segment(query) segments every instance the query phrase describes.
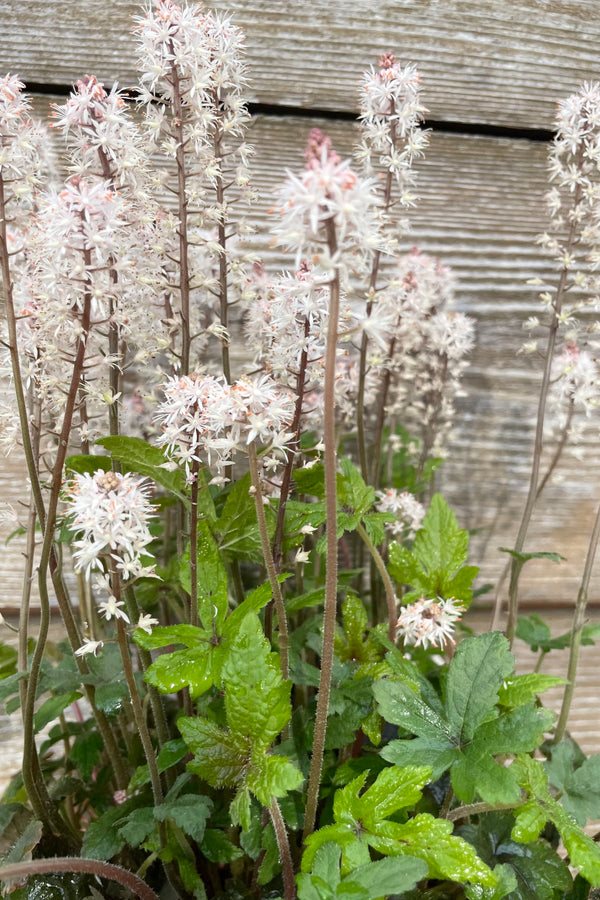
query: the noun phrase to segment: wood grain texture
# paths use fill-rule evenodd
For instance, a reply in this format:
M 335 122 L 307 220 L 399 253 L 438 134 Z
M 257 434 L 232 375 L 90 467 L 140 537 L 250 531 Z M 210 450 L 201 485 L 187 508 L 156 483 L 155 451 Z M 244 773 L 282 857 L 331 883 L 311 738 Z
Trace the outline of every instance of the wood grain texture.
M 547 147 L 537 142 L 434 133 L 426 160 L 419 166 L 418 191 L 422 199 L 411 215 L 412 231 L 405 248 L 415 244 L 453 268 L 458 279 L 457 306 L 476 320 L 477 344 L 465 377 L 466 397 L 461 399 L 450 457 L 440 473 L 437 486 L 444 491 L 463 526 L 474 530 L 471 561 L 482 566 L 480 583 L 496 581 L 506 560 L 497 547 L 513 545 L 524 500 L 532 448 L 537 394 L 541 373 L 540 362 L 517 354 L 524 337 L 522 322 L 538 309 L 536 289 L 525 284 L 528 278 L 548 272 L 548 264 L 533 241 L 545 226 L 544 195 Z M 567 455 L 536 515 L 527 549 L 558 551 L 568 559 L 558 567 L 531 562 L 523 574 L 523 599 L 528 602 L 571 603 L 576 595 L 588 538 L 600 497 L 598 417 L 587 422 L 583 437 L 584 462 Z M 251 139 L 256 148 L 255 179 L 262 198 L 251 218 L 259 231 L 251 241 L 271 272 L 293 266 L 293 259 L 271 246 L 267 229 L 274 188 L 285 176 L 286 169 L 297 170 L 303 166 L 303 146 L 311 126 L 326 128 L 342 156 L 350 153 L 355 135 L 353 124 L 300 118 L 281 119 L 262 116 L 253 121 Z M 0 559 L 0 584 L 4 585 L 3 602 L 15 606 L 20 594 L 18 573 L 19 545 L 15 542 Z M 0 468 L 0 496 L 16 504 L 23 491 L 22 465 L 8 459 Z M 600 599 L 600 578 L 593 581 L 592 599 Z M 235 358 L 236 374 L 240 374 L 244 361 L 239 350 Z
M 356 84 L 363 70 L 376 62 L 382 52 L 390 50 L 400 59 L 418 63 L 424 78 L 425 100 L 433 120 L 494 124 L 508 127 L 551 128 L 557 99 L 576 90 L 582 81 L 600 79 L 600 11 L 596 0 L 422 0 L 356 0 L 351 4 L 338 0 L 312 0 L 310 6 L 289 0 L 216 0 L 206 6 L 229 12 L 246 33 L 248 56 L 252 71 L 252 98 L 263 103 L 302 107 L 315 110 L 356 111 Z M 82 4 L 77 0 L 0 0 L 0 69 L 18 73 L 29 82 L 65 85 L 90 72 L 109 83 L 132 84 L 135 80 L 132 17 L 140 8 L 134 0 L 107 0 L 103 3 Z

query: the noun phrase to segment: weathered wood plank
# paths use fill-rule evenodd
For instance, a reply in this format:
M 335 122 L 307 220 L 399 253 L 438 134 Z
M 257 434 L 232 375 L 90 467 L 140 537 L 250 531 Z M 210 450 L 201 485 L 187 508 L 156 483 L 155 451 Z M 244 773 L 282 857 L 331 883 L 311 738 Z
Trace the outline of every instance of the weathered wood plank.
M 296 106 L 317 110 L 356 110 L 356 85 L 362 71 L 389 49 L 401 59 L 416 61 L 424 75 L 425 99 L 432 119 L 536 128 L 551 128 L 557 99 L 575 90 L 582 81 L 600 79 L 600 19 L 596 0 L 503 0 L 502 4 L 491 0 L 357 0 L 350 5 L 340 0 L 314 0 L 308 9 L 305 5 L 283 0 L 216 0 L 208 6 L 229 12 L 247 34 L 248 57 L 252 70 L 252 98 L 263 103 Z M 56 85 L 68 84 L 89 72 L 110 83 L 134 83 L 134 41 L 131 31 L 131 16 L 140 10 L 136 0 L 110 0 L 101 4 L 82 4 L 76 0 L 0 0 L 0 69 L 19 73 L 26 81 Z
M 530 276 L 547 272 L 548 264 L 534 244 L 535 235 L 544 228 L 545 145 L 533 142 L 434 133 L 428 156 L 420 167 L 418 187 L 422 199 L 411 215 L 413 231 L 406 246 L 417 244 L 452 267 L 459 279 L 458 306 L 477 320 L 477 344 L 464 380 L 468 396 L 462 399 L 452 450 L 438 482 L 455 509 L 463 527 L 474 529 L 472 562 L 482 564 L 481 582 L 496 581 L 506 559 L 496 548 L 513 544 L 524 499 L 532 443 L 537 391 L 540 377 L 540 364 L 516 353 L 523 340 L 522 321 L 537 309 L 536 290 L 525 283 Z M 571 603 L 576 595 L 588 537 L 600 495 L 598 431 L 596 420 L 588 422 L 584 436 L 585 461 L 567 457 L 558 474 L 564 480 L 548 487 L 528 543 L 528 549 L 561 551 L 568 561 L 548 570 L 548 564 L 531 563 L 523 572 L 523 597 L 530 602 Z M 252 241 L 272 272 L 294 262 L 271 246 L 264 224 L 273 201 L 273 188 L 284 176 L 286 168 L 297 170 L 303 165 L 302 146 L 313 124 L 328 130 L 341 155 L 350 153 L 354 132 L 352 124 L 308 119 L 260 117 L 253 123 L 251 138 L 256 147 L 256 181 L 263 198 L 251 218 L 260 230 Z M 19 546 L 16 541 L 0 559 L 0 582 L 4 587 L 2 603 L 17 604 L 19 596 L 17 569 Z M 8 459 L 1 468 L 0 497 L 17 502 L 23 490 L 16 477 L 20 465 Z M 600 579 L 594 578 L 592 598 L 600 599 Z

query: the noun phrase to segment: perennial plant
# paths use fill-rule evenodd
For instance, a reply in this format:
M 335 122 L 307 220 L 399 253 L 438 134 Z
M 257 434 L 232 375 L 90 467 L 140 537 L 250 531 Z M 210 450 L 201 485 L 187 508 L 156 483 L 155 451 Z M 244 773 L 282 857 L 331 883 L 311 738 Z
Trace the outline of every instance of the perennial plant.
M 21 445 L 30 485 L 24 589 L 16 649 L 0 644 L 0 702 L 22 714 L 25 753 L 0 806 L 0 880 L 13 898 L 216 898 L 552 900 L 582 900 L 600 886 L 600 849 L 581 826 L 600 815 L 599 756 L 587 758 L 566 731 L 580 643 L 598 632 L 583 623 L 600 519 L 594 528 L 571 633 L 554 639 L 539 617 L 518 617 L 519 575 L 532 554 L 524 550 L 531 514 L 582 414 L 590 415 L 598 401 L 596 325 L 599 256 L 600 86 L 589 85 L 561 104 L 550 158 L 549 229 L 539 242 L 555 263 L 556 283 L 541 284 L 542 313 L 527 324 L 548 340 L 529 495 L 511 558 L 507 634 L 495 629 L 475 637 L 461 621 L 473 598 L 477 567 L 468 564 L 468 535 L 432 483 L 448 447 L 463 372 L 475 340 L 473 320 L 453 308 L 456 285 L 447 266 L 410 245 L 407 233 L 416 195 L 415 168 L 428 143 L 419 71 L 388 53 L 361 78 L 359 136 L 354 160 L 341 159 L 327 134 L 310 131 L 303 171 L 283 173 L 268 231 L 289 257 L 288 272 L 267 272 L 247 242 L 253 200 L 244 36 L 228 17 L 159 0 L 135 19 L 140 77 L 137 114 L 130 97 L 85 75 L 52 119 L 65 147 L 68 176 L 63 182 L 50 151 L 54 141 L 34 119 L 24 85 L 13 75 L 0 79 L 0 255 L 3 299 L 1 437 L 6 448 Z M 542 653 L 570 646 L 568 681 L 538 672 L 517 676 L 510 646 L 517 635 Z M 547 410 L 552 408 L 556 452 L 543 472 Z M 559 722 L 539 695 L 566 684 Z M 66 640 L 48 641 L 51 607 L 58 608 Z M 29 615 L 34 577 L 41 609 L 38 629 Z M 499 586 L 495 619 L 501 625 L 504 594 Z M 229 352 L 242 341 L 245 364 Z

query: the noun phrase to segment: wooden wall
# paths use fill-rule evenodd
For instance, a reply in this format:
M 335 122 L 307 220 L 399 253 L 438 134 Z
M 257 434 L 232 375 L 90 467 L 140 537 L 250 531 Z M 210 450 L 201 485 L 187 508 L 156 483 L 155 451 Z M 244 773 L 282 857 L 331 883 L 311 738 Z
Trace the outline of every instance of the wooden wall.
M 477 319 L 477 343 L 465 381 L 467 396 L 462 400 L 451 455 L 437 482 L 456 510 L 462 525 L 474 530 L 472 562 L 482 565 L 482 582 L 496 580 L 506 558 L 496 548 L 513 544 L 523 503 L 532 442 L 540 364 L 516 353 L 524 338 L 522 322 L 537 309 L 536 293 L 526 280 L 548 269 L 533 241 L 546 224 L 543 202 L 548 137 L 558 99 L 576 90 L 582 81 L 600 79 L 600 10 L 596 0 L 422 0 L 314 0 L 309 4 L 283 0 L 219 1 L 211 6 L 229 11 L 245 32 L 252 77 L 251 99 L 259 105 L 250 137 L 256 148 L 256 182 L 263 196 L 255 217 L 260 222 L 272 201 L 271 191 L 289 169 L 301 168 L 304 141 L 315 124 L 330 134 L 339 153 L 350 154 L 355 135 L 356 87 L 360 74 L 386 50 L 420 65 L 433 130 L 429 152 L 418 168 L 420 203 L 411 215 L 412 233 L 408 242 L 437 255 L 457 272 L 459 308 Z M 84 4 L 69 0 L 0 0 L 0 70 L 18 74 L 36 91 L 59 92 L 86 72 L 125 86 L 135 81 L 131 18 L 138 6 L 129 0 Z M 568 560 L 559 566 L 531 564 L 523 576 L 523 598 L 536 605 L 571 603 L 576 595 L 587 542 L 600 496 L 598 419 L 586 423 L 583 460 L 567 457 L 538 511 L 527 549 L 560 551 Z M 0 556 L 1 607 L 18 603 L 17 543 Z M 1 460 L 0 495 L 17 499 L 23 492 L 19 462 Z M 290 264 L 284 257 L 273 252 L 264 233 L 255 239 L 270 269 Z M 600 578 L 594 579 L 594 598 L 600 599 Z M 39 96 L 40 110 L 47 109 L 48 97 Z

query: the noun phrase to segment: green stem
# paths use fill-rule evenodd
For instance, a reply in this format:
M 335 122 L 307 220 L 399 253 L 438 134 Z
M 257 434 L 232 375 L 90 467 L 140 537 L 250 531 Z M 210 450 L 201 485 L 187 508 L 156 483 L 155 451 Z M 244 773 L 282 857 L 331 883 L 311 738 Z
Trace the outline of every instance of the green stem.
M 362 523 L 357 524 L 357 531 L 366 545 L 379 572 L 383 582 L 385 591 L 388 613 L 388 633 L 389 639 L 393 642 L 395 641 L 396 629 L 398 616 L 397 605 L 397 600 L 392 582 L 382 557 L 374 543 L 372 541 Z
M 263 502 L 255 441 L 248 444 L 248 456 L 261 544 L 264 556 L 264 561 L 270 583 L 278 619 L 279 641 L 282 675 L 285 680 L 289 678 L 289 637 L 285 607 L 278 579 L 269 538 Z
M 325 364 L 324 405 L 324 474 L 326 505 L 326 564 L 323 633 L 323 645 L 313 744 L 308 784 L 303 836 L 304 841 L 314 830 L 316 818 L 324 752 L 334 655 L 334 645 L 337 599 L 338 543 L 337 534 L 337 453 L 335 429 L 335 399 L 336 365 L 340 292 L 340 270 L 336 268 L 334 277 L 330 284 L 330 304 L 327 333 Z M 337 242 L 334 219 L 330 218 L 325 223 L 327 231 L 330 256 L 334 257 L 337 250 Z
M 600 507 L 599 507 L 592 532 L 584 566 L 581 584 L 576 603 L 571 633 L 567 679 L 560 713 L 554 736 L 554 742 L 558 743 L 564 736 L 571 708 L 575 687 L 582 631 L 585 617 L 590 579 L 600 536 Z
M 49 859 L 39 859 L 20 862 L 0 867 L 0 880 L 5 881 L 15 880 L 19 881 L 32 875 L 39 875 L 62 872 L 72 872 L 90 874 L 108 880 L 116 882 L 127 888 L 141 900 L 159 900 L 158 895 L 143 881 L 133 873 L 115 865 L 99 860 L 65 857 L 57 857 Z

